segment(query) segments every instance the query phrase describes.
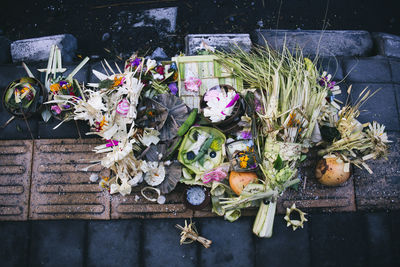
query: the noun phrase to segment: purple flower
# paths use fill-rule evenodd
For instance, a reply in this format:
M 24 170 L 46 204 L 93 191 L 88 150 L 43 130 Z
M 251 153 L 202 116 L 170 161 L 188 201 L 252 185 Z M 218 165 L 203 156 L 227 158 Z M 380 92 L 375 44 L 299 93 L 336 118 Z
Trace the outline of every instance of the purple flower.
M 319 85 L 322 86 L 326 86 L 327 88 L 332 90 L 336 84 L 336 83 L 337 82 L 328 80 L 327 76 L 322 77 L 319 81 Z
M 141 62 L 141 59 L 139 58 L 134 58 L 136 59 L 132 62 L 132 66 L 139 66 Z
M 64 110 L 65 109 L 68 109 L 72 106 L 68 105 L 63 105 Z
M 249 169 L 255 169 L 257 166 L 257 164 L 255 163 L 251 165 L 250 164 Z
M 170 83 L 168 86 L 172 94 L 175 95 L 177 94 L 178 90 L 176 83 Z
M 66 81 L 60 81 L 59 83 L 61 87 L 68 84 Z
M 242 131 L 241 134 L 240 133 L 242 139 L 251 139 L 252 137 L 251 131 Z

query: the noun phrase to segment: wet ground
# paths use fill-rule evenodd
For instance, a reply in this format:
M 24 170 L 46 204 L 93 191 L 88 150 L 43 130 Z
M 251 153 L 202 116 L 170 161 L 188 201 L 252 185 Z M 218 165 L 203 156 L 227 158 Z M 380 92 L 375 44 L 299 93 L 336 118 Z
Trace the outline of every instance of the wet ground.
M 302 0 L 259 0 L 247 1 L 235 0 L 231 1 L 221 0 L 188 1 L 178 0 L 149 0 L 135 1 L 119 0 L 115 1 L 105 0 L 91 0 L 85 1 L 75 0 L 16 1 L 5 0 L 1 2 L 0 31 L 11 40 L 15 40 L 69 32 L 78 38 L 80 55 L 97 55 L 111 57 L 118 55 L 124 56 L 138 50 L 143 54 L 159 46 L 163 47 L 170 57 L 184 50 L 183 38 L 190 33 L 248 33 L 258 28 L 273 29 L 291 29 L 366 30 L 371 32 L 378 31 L 396 34 L 400 35 L 400 20 L 398 13 L 400 2 L 393 0 L 364 0 L 350 1 L 346 0 L 322 1 Z M 137 17 L 143 10 L 162 7 L 178 7 L 178 13 L 175 31 L 159 33 L 159 28 L 163 26 L 133 28 L 129 21 Z

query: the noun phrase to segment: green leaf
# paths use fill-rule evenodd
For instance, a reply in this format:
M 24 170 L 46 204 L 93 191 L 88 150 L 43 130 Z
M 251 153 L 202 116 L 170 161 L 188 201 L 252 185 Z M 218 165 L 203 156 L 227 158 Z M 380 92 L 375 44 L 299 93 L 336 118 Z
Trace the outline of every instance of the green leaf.
M 99 83 L 99 87 L 100 89 L 103 88 L 108 89 L 112 88 L 112 86 L 114 83 L 115 82 L 109 79 L 106 79 L 104 80 Z
M 305 154 L 301 155 L 300 160 L 300 162 L 303 162 L 305 159 L 306 161 L 307 155 L 303 155 Z
M 277 170 L 281 170 L 283 167 L 283 161 L 279 154 L 278 154 L 277 158 L 274 162 L 274 168 Z
M 293 185 L 290 187 L 296 191 L 300 190 L 299 189 L 299 183 L 297 183 Z

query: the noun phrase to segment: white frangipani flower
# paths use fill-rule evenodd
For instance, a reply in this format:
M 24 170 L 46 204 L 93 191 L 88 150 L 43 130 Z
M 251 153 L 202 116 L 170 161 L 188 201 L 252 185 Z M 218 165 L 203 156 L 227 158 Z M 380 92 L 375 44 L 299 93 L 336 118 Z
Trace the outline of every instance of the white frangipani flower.
M 207 103 L 207 107 L 204 110 L 204 116 L 209 118 L 213 123 L 218 122 L 224 120 L 226 117 L 231 115 L 236 104 L 230 105 L 231 101 L 235 98 L 237 92 L 231 91 L 225 93 L 224 91 L 216 92 L 209 91 L 207 94 L 212 94 L 206 99 Z
M 140 142 L 146 146 L 150 146 L 152 144 L 157 144 L 160 140 L 160 138 L 158 137 L 160 134 L 160 132 L 152 128 L 144 128 L 144 132 L 142 137 L 140 138 Z
M 147 167 L 147 172 L 144 178 L 145 182 L 151 186 L 156 186 L 160 184 L 164 181 L 166 173 L 165 170 L 164 164 L 161 162 L 148 162 Z

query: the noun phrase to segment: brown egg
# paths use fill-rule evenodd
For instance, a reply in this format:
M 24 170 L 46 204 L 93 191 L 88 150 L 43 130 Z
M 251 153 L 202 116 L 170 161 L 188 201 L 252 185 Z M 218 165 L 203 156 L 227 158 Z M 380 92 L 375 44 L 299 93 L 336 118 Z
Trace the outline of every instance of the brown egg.
M 320 160 L 317 165 L 315 172 L 316 177 L 319 182 L 325 185 L 330 186 L 336 186 L 341 184 L 348 180 L 350 176 L 350 170 L 345 171 L 345 165 L 346 163 L 342 160 L 336 157 L 327 157 Z

